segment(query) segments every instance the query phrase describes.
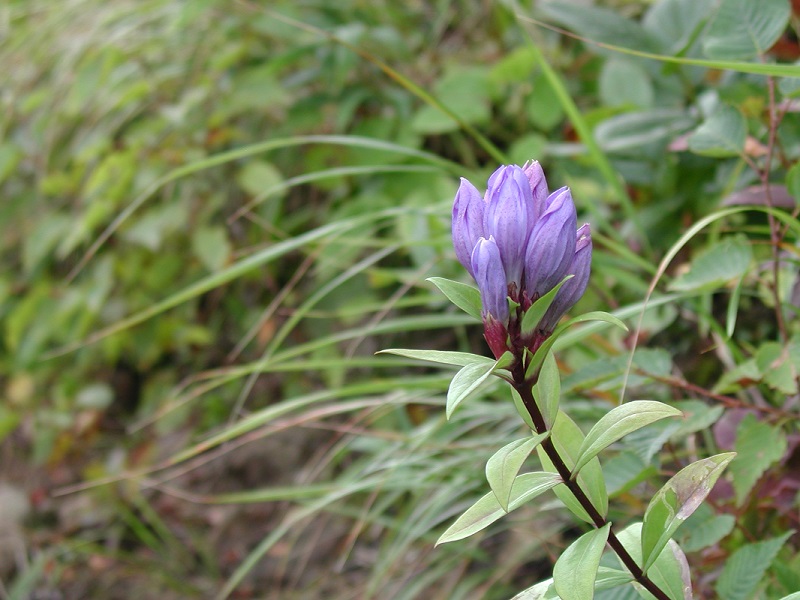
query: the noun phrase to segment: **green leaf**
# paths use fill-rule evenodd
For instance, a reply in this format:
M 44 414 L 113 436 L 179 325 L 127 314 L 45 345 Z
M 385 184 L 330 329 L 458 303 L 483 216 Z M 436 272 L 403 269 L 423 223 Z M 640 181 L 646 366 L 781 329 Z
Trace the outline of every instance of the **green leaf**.
M 756 364 L 763 375 L 763 381 L 772 388 L 786 395 L 793 395 L 798 393 L 797 380 L 797 372 L 789 354 L 789 349 L 776 342 L 768 342 L 759 347 L 755 356 Z
M 719 158 L 742 155 L 747 133 L 747 127 L 745 119 L 741 112 L 732 106 L 721 106 L 705 121 L 701 124 L 689 138 L 688 143 L 689 150 L 700 155 Z
M 746 600 L 750 598 L 780 549 L 789 537 L 795 534 L 793 530 L 785 533 L 779 537 L 755 543 L 743 545 L 734 552 L 726 562 L 722 572 L 715 586 L 718 596 L 727 600 Z
M 715 0 L 659 0 L 651 5 L 644 17 L 642 23 L 647 30 L 663 41 L 666 53 L 673 55 L 683 55 L 691 46 L 699 33 L 699 29 L 705 24 L 715 4 Z
M 521 325 L 521 333 L 526 336 L 534 332 L 542 318 L 554 300 L 558 292 L 565 282 L 575 275 L 568 275 L 558 284 L 551 290 L 541 297 L 536 300 L 524 314 Z
M 737 505 L 741 506 L 758 480 L 771 465 L 782 458 L 787 448 L 787 441 L 785 435 L 779 427 L 774 427 L 757 419 L 754 415 L 748 413 L 738 426 L 735 448 L 737 455 L 730 465 L 730 469 Z
M 595 132 L 598 144 L 607 152 L 612 153 L 630 155 L 641 154 L 643 145 L 662 143 L 689 129 L 695 124 L 695 120 L 688 116 L 685 111 L 663 108 L 631 112 L 615 115 L 603 121 L 596 127 Z
M 749 270 L 753 257 L 750 244 L 745 237 L 728 237 L 697 254 L 692 263 L 689 271 L 675 279 L 670 286 L 670 290 L 681 291 L 686 291 L 702 289 L 713 289 L 742 278 Z
M 561 390 L 559 370 L 553 352 L 549 352 L 546 356 L 542 365 L 537 383 L 533 387 L 533 396 L 548 428 L 551 428 L 556 418 L 558 411 Z
M 487 357 L 469 353 L 445 351 L 406 349 L 384 349 L 375 354 L 391 354 L 409 358 L 449 365 L 465 366 L 477 364 L 482 365 L 490 365 L 496 362 Z
M 686 558 L 683 552 L 674 540 L 669 540 L 667 546 L 663 548 L 647 572 L 648 577 L 672 600 L 692 600 L 691 576 Z M 642 536 L 643 524 L 635 523 L 616 534 L 619 540 L 637 564 L 642 565 Z M 633 583 L 642 598 L 651 599 L 655 597 L 635 583 Z
M 448 390 L 446 402 L 446 416 L 449 421 L 455 408 L 477 389 L 493 372 L 496 363 L 493 362 L 488 364 L 483 363 L 467 365 L 460 370 L 453 378 Z
M 201 227 L 194 231 L 191 241 L 193 253 L 209 271 L 218 271 L 228 263 L 232 249 L 226 232 L 223 227 L 217 226 L 215 227 Z
M 639 63 L 623 58 L 612 58 L 605 62 L 600 72 L 599 83 L 600 98 L 605 106 L 635 106 L 641 108 L 650 108 L 653 104 L 655 95 L 652 82 L 646 70 Z
M 629 573 L 621 570 L 603 566 L 599 566 L 594 583 L 594 590 L 599 591 L 611 589 L 630 583 L 633 579 Z M 512 600 L 559 600 L 560 596 L 556 594 L 553 584 L 553 578 L 550 578 L 522 591 L 513 597 Z
M 717 515 L 706 505 L 702 505 L 687 521 L 684 530 L 685 534 L 681 544 L 686 552 L 695 552 L 716 544 L 731 532 L 735 524 L 735 516 L 728 514 Z
M 554 566 L 553 575 L 554 585 L 557 592 L 563 600 L 592 600 L 594 595 L 595 581 L 599 564 L 610 530 L 610 522 L 603 527 L 589 532 L 583 535 L 570 545 L 561 555 Z
M 452 68 L 438 81 L 434 84 L 434 97 L 464 123 L 479 124 L 488 122 L 491 116 L 489 91 L 490 87 L 488 67 L 478 66 Z M 439 134 L 458 130 L 462 125 L 435 105 L 428 104 L 421 107 L 411 121 L 410 126 L 414 132 L 424 134 Z
M 482 308 L 480 293 L 478 289 L 469 285 L 439 277 L 431 277 L 426 280 L 432 283 L 454 304 L 468 314 L 479 320 L 482 320 L 481 312 Z
M 514 441 L 497 451 L 488 461 L 486 465 L 486 478 L 499 503 L 504 510 L 508 511 L 509 502 L 512 486 L 522 465 L 536 446 L 549 436 L 549 431 L 538 435 L 530 436 Z
M 512 484 L 510 500 L 507 511 L 500 505 L 493 491 L 485 495 L 463 513 L 442 535 L 435 544 L 437 545 L 466 538 L 484 529 L 504 515 L 561 483 L 561 479 L 557 474 L 541 472 L 520 474 Z
M 525 406 L 519 393 L 511 386 L 512 399 L 515 407 L 519 415 L 530 429 L 535 433 L 536 429 L 530 414 Z
M 583 434 L 577 425 L 563 411 L 559 411 L 551 432 L 551 441 L 568 469 L 573 469 L 580 448 L 583 441 Z M 592 503 L 599 514 L 605 516 L 608 509 L 608 498 L 602 471 L 598 458 L 593 458 L 579 473 L 576 480 Z M 566 486 L 559 486 L 553 491 L 570 511 L 583 521 L 593 524 L 592 520 Z M 547 471 L 555 473 L 556 468 L 540 444 L 536 449 L 543 467 Z
M 563 324 L 559 325 L 535 353 L 526 371 L 526 375 L 530 377 L 540 369 L 544 360 L 548 353 L 560 336 L 567 332 L 570 327 L 576 324 L 589 321 L 600 321 L 615 325 L 621 328 L 625 331 L 628 331 L 627 326 L 618 318 L 604 311 L 593 311 L 573 318 Z
M 573 474 L 578 471 L 601 451 L 628 434 L 664 418 L 682 415 L 681 411 L 657 401 L 639 400 L 626 403 L 614 408 L 600 419 L 591 429 L 584 440 L 579 451 L 579 456 L 573 470 Z
M 788 0 L 760 0 L 756 2 L 749 0 L 722 0 L 720 5 L 703 39 L 703 50 L 709 58 L 726 60 L 749 59 L 764 55 L 773 45 L 785 30 L 792 12 Z
M 669 540 L 682 523 L 695 511 L 709 493 L 727 465 L 732 461 L 736 454 L 731 452 L 721 454 L 697 461 L 682 469 L 661 488 L 651 500 L 645 513 L 642 531 L 642 554 L 644 558 L 643 569 L 647 572 Z

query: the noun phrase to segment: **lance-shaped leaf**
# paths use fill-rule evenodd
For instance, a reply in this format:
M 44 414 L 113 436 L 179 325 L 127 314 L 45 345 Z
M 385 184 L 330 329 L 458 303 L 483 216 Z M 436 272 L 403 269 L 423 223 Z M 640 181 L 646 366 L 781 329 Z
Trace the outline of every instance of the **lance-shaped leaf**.
M 573 470 L 573 474 L 579 471 L 584 465 L 601 451 L 626 435 L 664 418 L 683 415 L 681 411 L 657 401 L 640 400 L 626 403 L 614 408 L 600 419 L 591 429 L 584 440 L 579 452 L 579 457 Z
M 448 351 L 424 350 L 406 349 L 385 349 L 376 353 L 391 354 L 419 360 L 444 364 L 462 366 L 466 366 L 474 364 L 485 365 L 490 365 L 495 363 L 491 358 L 483 356 L 469 353 Z
M 555 473 L 536 472 L 519 475 L 512 486 L 510 500 L 507 511 L 501 506 L 493 492 L 489 492 L 464 512 L 440 537 L 436 545 L 466 538 L 484 529 L 504 515 L 555 486 L 563 480 Z
M 719 597 L 728 600 L 745 600 L 752 598 L 760 582 L 781 548 L 785 543 L 795 532 L 791 530 L 778 537 L 741 546 L 728 558 L 716 584 L 715 588 Z
M 552 426 L 558 413 L 559 402 L 560 398 L 560 376 L 556 361 L 553 353 L 549 352 L 546 356 L 542 365 L 537 383 L 533 387 L 533 394 L 537 405 L 548 428 L 552 428 Z
M 572 326 L 583 322 L 592 321 L 600 321 L 615 325 L 628 332 L 627 326 L 618 318 L 604 311 L 593 311 L 578 316 L 571 319 L 565 323 L 558 326 L 553 333 L 537 350 L 532 359 L 526 371 L 526 376 L 530 377 L 534 375 L 541 367 L 547 354 L 559 337 L 565 333 Z
M 554 566 L 553 574 L 554 586 L 562 600 L 591 600 L 594 596 L 595 581 L 599 564 L 610 530 L 610 522 L 603 527 L 593 530 L 583 535 L 570 545 L 561 555 Z
M 653 497 L 645 513 L 642 530 L 641 549 L 644 561 L 643 568 L 645 572 L 655 561 L 661 551 L 678 528 L 700 505 L 710 492 L 720 475 L 737 453 L 732 452 L 717 455 L 694 462 L 677 473 Z
M 608 567 L 600 566 L 597 571 L 596 578 L 594 582 L 594 591 L 600 591 L 610 589 L 630 583 L 633 579 L 630 573 L 621 570 Z M 514 600 L 559 600 L 560 596 L 556 593 L 552 577 L 520 592 L 511 599 Z
M 559 411 L 551 432 L 551 440 L 556 450 L 568 469 L 572 469 L 578 456 L 578 452 L 584 438 L 580 428 L 563 411 Z M 602 470 L 598 459 L 594 458 L 581 470 L 576 480 L 599 514 L 604 517 L 608 509 L 608 498 Z M 575 497 L 566 486 L 558 486 L 553 491 L 572 513 L 582 520 L 593 524 L 594 522 Z M 544 470 L 556 473 L 556 468 L 541 444 L 536 449 Z
M 524 462 L 536 446 L 549 436 L 549 431 L 538 435 L 530 436 L 514 441 L 497 451 L 488 461 L 486 465 L 486 478 L 499 503 L 504 510 L 508 511 L 509 502 L 512 486 L 518 473 Z
M 492 373 L 496 367 L 497 363 L 493 361 L 486 363 L 471 364 L 464 367 L 454 376 L 448 390 L 446 402 L 446 418 L 449 419 L 456 407 L 470 395 L 477 390 L 480 386 Z
M 536 431 L 536 427 L 519 393 L 512 387 L 511 390 L 513 403 L 519 415 L 530 429 L 534 432 Z
M 481 309 L 482 307 L 479 290 L 473 286 L 439 277 L 431 277 L 426 280 L 435 285 L 450 301 L 469 315 L 481 321 Z
M 674 540 L 668 540 L 667 546 L 661 550 L 647 574 L 651 581 L 663 591 L 672 600 L 692 600 L 691 576 L 686 558 L 682 550 Z M 617 533 L 617 537 L 636 563 L 642 565 L 641 539 L 643 527 L 641 523 L 635 523 Z M 633 582 L 634 586 L 643 598 L 653 599 L 653 596 L 638 584 Z
M 525 313 L 522 320 L 521 327 L 521 333 L 526 336 L 532 334 L 539 323 L 553 302 L 558 292 L 567 280 L 575 276 L 571 274 L 568 275 L 552 289 L 534 302 Z

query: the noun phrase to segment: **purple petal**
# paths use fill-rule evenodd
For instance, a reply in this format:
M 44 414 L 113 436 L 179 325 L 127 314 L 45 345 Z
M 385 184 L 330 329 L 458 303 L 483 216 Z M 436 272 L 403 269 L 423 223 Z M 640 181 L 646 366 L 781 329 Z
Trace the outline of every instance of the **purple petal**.
M 543 171 L 538 161 L 528 161 L 523 167 L 523 171 L 528 179 L 532 194 L 533 202 L 534 223 L 544 213 L 546 205 L 546 199 L 549 195 L 549 191 L 546 179 Z
M 467 180 L 463 178 L 455 198 L 452 214 L 452 233 L 453 243 L 457 258 L 470 274 L 474 276 L 471 264 L 471 258 L 472 252 L 479 238 L 483 237 L 483 226 L 485 202 L 476 188 Z
M 493 174 L 486 197 L 488 201 L 484 215 L 484 235 L 493 236 L 498 246 L 508 284 L 514 284 L 518 290 L 521 286 L 524 254 L 530 231 L 533 225 L 530 216 L 533 210 L 533 201 L 529 182 L 525 174 L 519 166 L 511 165 L 502 168 Z
M 552 332 L 562 315 L 575 305 L 584 293 L 588 285 L 591 269 L 592 246 L 590 228 L 588 224 L 584 224 L 576 233 L 576 249 L 567 273 L 575 275 L 565 283 L 556 295 L 555 299 L 539 324 L 540 329 Z
M 471 258 L 474 277 L 478 285 L 483 306 L 482 313 L 485 321 L 487 315 L 491 315 L 494 319 L 504 324 L 508 323 L 509 313 L 507 298 L 508 288 L 499 250 L 494 238 L 490 236 L 488 240 L 481 237 L 476 245 Z
M 530 237 L 526 250 L 525 261 L 524 288 L 531 299 L 542 296 L 558 284 L 566 276 L 576 250 L 575 228 L 576 224 L 576 212 L 570 191 L 566 187 L 558 190 L 547 198 L 547 207 L 542 217 L 538 220 Z

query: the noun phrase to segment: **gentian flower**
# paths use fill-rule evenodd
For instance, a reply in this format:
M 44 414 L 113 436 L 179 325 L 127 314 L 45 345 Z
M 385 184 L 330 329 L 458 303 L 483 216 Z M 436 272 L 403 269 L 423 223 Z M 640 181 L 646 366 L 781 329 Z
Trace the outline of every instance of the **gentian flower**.
M 454 203 L 452 217 L 453 242 L 457 258 L 477 282 L 481 297 L 485 336 L 496 358 L 506 351 L 526 347 L 534 351 L 552 332 L 562 315 L 577 302 L 587 287 L 590 271 L 592 245 L 588 223 L 576 230 L 576 211 L 570 191 L 566 187 L 549 194 L 546 178 L 538 162 L 532 160 L 521 167 L 515 165 L 501 166 L 490 176 L 484 197 L 467 179 L 462 179 Z M 569 274 L 574 275 L 561 288 L 533 334 L 523 339 L 520 332 L 520 324 L 525 311 L 539 298 L 554 288 Z M 510 311 L 508 297 L 517 307 Z

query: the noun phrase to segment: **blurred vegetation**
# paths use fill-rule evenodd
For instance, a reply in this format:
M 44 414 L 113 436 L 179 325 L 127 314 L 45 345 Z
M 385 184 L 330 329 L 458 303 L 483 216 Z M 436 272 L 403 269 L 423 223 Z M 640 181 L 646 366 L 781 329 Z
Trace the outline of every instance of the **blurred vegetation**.
M 798 522 L 798 370 L 800 366 L 797 200 L 800 196 L 800 69 L 790 66 L 800 55 L 789 2 L 769 0 L 756 10 L 745 0 L 625 0 L 575 8 L 562 2 L 409 1 L 11 0 L 0 8 L 0 62 L 5 65 L 0 118 L 0 385 L 0 534 L 10 541 L 0 553 L 0 597 L 504 598 L 548 575 L 555 556 L 581 529 L 552 503 L 526 507 L 469 543 L 432 548 L 438 533 L 485 490 L 484 459 L 520 432 L 514 408 L 488 388 L 444 421 L 444 398 L 451 372 L 373 353 L 391 346 L 483 351 L 480 327 L 453 309 L 424 278 L 435 275 L 467 280 L 450 250 L 450 208 L 460 175 L 479 182 L 501 162 L 542 161 L 552 188 L 570 185 L 582 219 L 592 222 L 596 249 L 591 288 L 578 308 L 612 310 L 632 327 L 628 335 L 592 326 L 571 334 L 574 345 L 558 356 L 570 410 L 590 424 L 624 395 L 673 402 L 692 417 L 627 439 L 603 458 L 616 525 L 643 513 L 643 500 L 680 466 L 720 448 L 740 451 L 721 489 L 678 535 L 689 555 L 698 597 L 777 598 L 800 589 Z M 594 41 L 666 57 L 707 61 L 686 65 L 626 54 Z M 738 22 L 757 23 L 755 34 L 741 35 Z

